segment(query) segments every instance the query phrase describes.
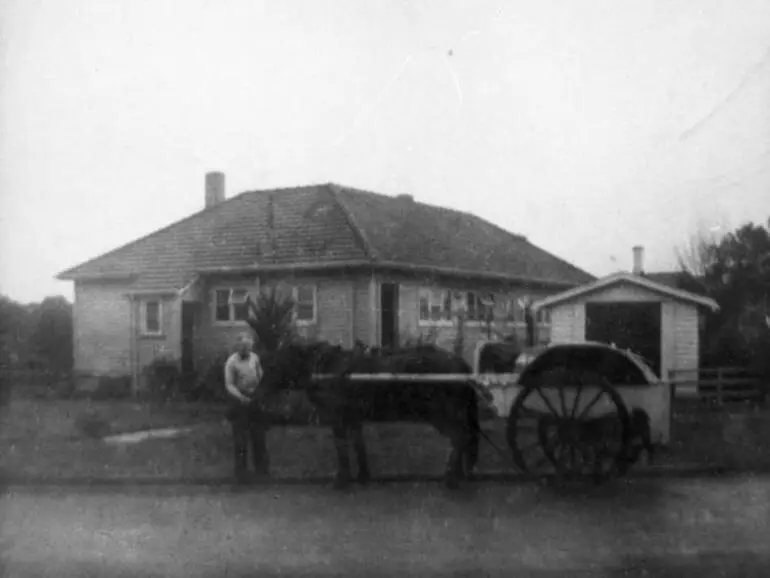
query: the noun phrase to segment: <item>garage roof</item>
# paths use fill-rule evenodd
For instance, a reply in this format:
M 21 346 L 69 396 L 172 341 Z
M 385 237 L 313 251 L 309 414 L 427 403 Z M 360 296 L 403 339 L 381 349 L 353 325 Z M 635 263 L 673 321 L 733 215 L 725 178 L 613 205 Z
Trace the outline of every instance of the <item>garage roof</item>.
M 624 283 L 629 283 L 672 298 L 710 309 L 714 312 L 719 311 L 719 305 L 713 299 L 669 286 L 632 273 L 620 272 L 597 280 L 591 283 L 580 286 L 549 297 L 533 304 L 533 309 L 547 308 L 562 303 L 567 302 L 581 296 L 608 288 L 613 285 Z

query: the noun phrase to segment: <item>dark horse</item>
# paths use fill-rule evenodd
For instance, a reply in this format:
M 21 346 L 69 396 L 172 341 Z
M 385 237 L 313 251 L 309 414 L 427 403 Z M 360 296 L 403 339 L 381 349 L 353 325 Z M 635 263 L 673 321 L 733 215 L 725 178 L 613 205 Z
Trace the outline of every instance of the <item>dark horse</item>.
M 370 480 L 370 474 L 363 434 L 363 422 L 393 422 L 400 421 L 429 423 L 450 440 L 452 449 L 445 471 L 445 485 L 455 489 L 461 480 L 469 477 L 478 460 L 479 432 L 477 392 L 471 379 L 472 368 L 462 358 L 435 346 L 425 345 L 392 351 L 371 350 L 360 346 L 348 350 L 325 342 L 289 343 L 263 357 L 264 378 L 262 382 L 266 392 L 304 391 L 310 401 L 317 409 L 320 423 L 331 426 L 338 460 L 335 487 L 344 488 L 351 482 L 351 470 L 349 444 L 352 439 L 358 465 L 357 481 L 363 484 Z M 402 374 L 468 374 L 468 381 L 432 379 L 428 381 L 402 380 L 352 380 L 348 376 L 355 374 L 397 373 Z

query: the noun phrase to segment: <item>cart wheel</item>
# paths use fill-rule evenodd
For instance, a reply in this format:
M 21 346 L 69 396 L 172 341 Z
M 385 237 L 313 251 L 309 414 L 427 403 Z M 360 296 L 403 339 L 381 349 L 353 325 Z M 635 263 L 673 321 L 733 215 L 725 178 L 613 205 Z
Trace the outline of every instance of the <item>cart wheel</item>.
M 527 386 L 519 392 L 512 406 L 507 423 L 507 440 L 518 468 L 524 473 L 543 478 L 555 478 L 565 480 L 579 480 L 592 479 L 597 483 L 627 473 L 630 448 L 630 422 L 627 408 L 617 391 L 606 380 L 598 385 L 588 386 L 581 383 L 576 386 L 543 387 L 535 385 Z M 596 409 L 598 415 L 592 415 L 591 409 Z

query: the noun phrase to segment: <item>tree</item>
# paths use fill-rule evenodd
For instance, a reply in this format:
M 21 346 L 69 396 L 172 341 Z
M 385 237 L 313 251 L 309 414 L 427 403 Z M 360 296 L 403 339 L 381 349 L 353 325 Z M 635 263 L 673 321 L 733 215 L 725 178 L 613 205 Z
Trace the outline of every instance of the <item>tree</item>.
M 696 231 L 689 238 L 686 243 L 679 247 L 675 252 L 679 267 L 682 272 L 694 278 L 702 279 L 709 267 L 713 266 L 716 260 L 715 249 L 720 241 L 719 231 L 725 230 L 723 226 L 707 227 L 703 222 L 699 222 Z
M 247 296 L 247 303 L 252 316 L 247 320 L 257 339 L 256 347 L 263 352 L 272 352 L 295 339 L 297 335 L 294 321 L 295 311 L 295 300 L 290 296 L 281 294 L 276 287 L 259 293 L 255 301 Z
M 703 341 L 703 358 L 712 364 L 736 364 L 753 363 L 760 359 L 770 347 L 770 338 L 768 330 L 770 313 L 770 229 L 766 226 L 749 223 L 719 238 L 710 239 L 696 236 L 697 259 L 689 263 L 680 260 L 684 280 L 692 279 L 697 270 L 701 276 L 704 292 L 716 300 L 720 307 L 720 311 L 707 317 Z
M 0 365 L 15 365 L 29 361 L 33 357 L 34 351 L 32 343 L 32 338 L 34 330 L 34 318 L 33 313 L 36 306 L 23 305 L 5 296 L 0 295 Z
M 36 353 L 46 361 L 49 369 L 60 371 L 67 371 L 72 369 L 73 363 L 73 336 L 72 305 L 63 297 L 57 296 L 55 297 L 46 297 L 35 311 L 36 322 L 32 340 Z

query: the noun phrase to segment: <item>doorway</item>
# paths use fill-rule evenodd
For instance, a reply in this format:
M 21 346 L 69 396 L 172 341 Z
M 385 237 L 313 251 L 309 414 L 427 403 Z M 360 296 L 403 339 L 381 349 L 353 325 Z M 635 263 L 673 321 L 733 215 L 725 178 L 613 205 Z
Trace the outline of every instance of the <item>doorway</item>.
M 182 322 L 181 331 L 181 368 L 183 374 L 188 375 L 192 373 L 195 369 L 194 356 L 194 342 L 195 316 L 196 304 L 192 302 L 187 302 L 183 301 L 181 311 Z
M 384 348 L 395 348 L 399 346 L 399 330 L 398 326 L 399 306 L 399 285 L 396 283 L 382 283 L 380 287 L 381 333 L 380 345 Z
M 585 340 L 614 343 L 617 348 L 630 349 L 647 360 L 653 370 L 659 377 L 661 373 L 661 304 L 656 302 L 616 302 L 612 303 L 589 303 L 585 304 L 586 318 Z

